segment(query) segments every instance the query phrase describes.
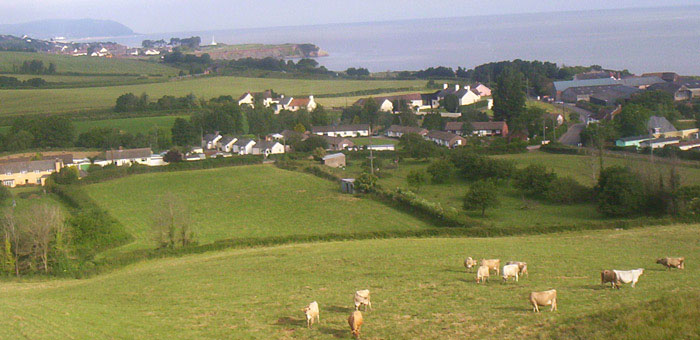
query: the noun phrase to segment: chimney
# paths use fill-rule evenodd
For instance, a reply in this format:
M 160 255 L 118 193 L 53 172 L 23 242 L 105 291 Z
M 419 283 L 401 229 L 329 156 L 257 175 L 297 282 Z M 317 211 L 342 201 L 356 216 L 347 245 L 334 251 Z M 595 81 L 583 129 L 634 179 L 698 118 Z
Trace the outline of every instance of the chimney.
M 310 101 L 313 101 L 314 100 L 314 96 L 312 95 L 309 96 Z
M 465 90 L 470 91 L 471 90 L 471 86 L 470 85 L 466 85 L 464 88 Z
M 448 89 L 448 86 L 450 86 L 446 83 L 443 84 L 443 88 L 444 90 Z
M 286 98 L 285 97 L 285 95 L 283 94 L 279 97 L 282 99 Z
M 55 171 L 58 172 L 60 171 L 63 165 L 62 162 L 62 160 L 58 158 L 56 158 L 55 161 L 54 166 L 55 164 Z
M 455 84 L 455 91 L 459 91 L 460 89 L 460 85 L 459 84 Z

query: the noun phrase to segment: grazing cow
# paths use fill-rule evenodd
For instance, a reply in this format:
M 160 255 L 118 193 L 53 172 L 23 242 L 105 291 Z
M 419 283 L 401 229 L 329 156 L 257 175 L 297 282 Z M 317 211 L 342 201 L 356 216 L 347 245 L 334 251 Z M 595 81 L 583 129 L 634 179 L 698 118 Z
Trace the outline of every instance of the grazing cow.
M 640 268 L 638 269 L 625 271 L 615 270 L 614 271 L 618 280 L 623 283 L 632 283 L 632 287 L 635 287 L 637 282 L 638 282 L 639 277 L 643 274 L 644 268 Z
M 477 264 L 476 260 L 472 259 L 471 257 L 467 257 L 464 262 L 464 265 L 467 270 L 467 271 L 471 271 L 472 267 L 473 267 Z
M 313 301 L 306 307 L 301 310 L 306 314 L 307 322 L 307 327 L 309 328 L 313 325 L 314 321 L 315 318 L 319 324 L 320 322 L 319 307 L 317 302 Z
M 366 311 L 369 307 L 369 310 L 371 310 L 370 291 L 368 290 L 360 290 L 355 292 L 354 298 L 354 302 L 356 310 L 360 310 L 358 309 L 363 305 L 365 305 L 365 309 Z
M 507 265 L 503 266 L 502 275 L 504 283 L 505 282 L 506 282 L 508 278 L 513 277 L 514 277 L 517 283 L 520 271 L 520 270 L 517 264 L 509 264 L 511 265 Z
M 351 332 L 354 337 L 358 339 L 360 338 L 360 329 L 363 323 L 363 318 L 362 313 L 358 310 L 356 310 L 350 315 L 348 319 L 348 323 L 351 329 Z
M 554 289 L 546 291 L 538 292 L 532 292 L 529 296 L 529 300 L 533 307 L 533 312 L 539 312 L 539 306 L 544 306 L 551 305 L 551 311 L 557 310 L 557 293 Z
M 521 276 L 525 275 L 529 275 L 528 272 L 527 268 L 527 264 L 526 262 L 512 261 L 508 261 L 506 264 L 506 265 L 517 264 L 519 268 L 519 275 Z
M 661 258 L 657 259 L 656 263 L 661 264 L 668 268 L 673 268 L 684 269 L 684 262 L 685 258 L 683 257 L 675 257 L 677 258 L 669 257 L 664 257 L 666 258 Z
M 604 285 L 607 283 L 611 283 L 611 288 L 615 288 L 619 289 L 620 287 L 620 282 L 615 272 L 611 270 L 603 270 L 601 273 L 601 284 Z
M 489 271 L 489 267 L 481 265 L 477 270 L 477 276 L 476 280 L 477 284 L 481 282 L 481 283 L 486 282 L 490 274 Z
M 485 260 L 487 259 L 482 259 L 481 264 L 481 266 L 486 266 L 491 270 L 495 270 L 497 275 L 500 275 L 500 259 L 493 259 Z

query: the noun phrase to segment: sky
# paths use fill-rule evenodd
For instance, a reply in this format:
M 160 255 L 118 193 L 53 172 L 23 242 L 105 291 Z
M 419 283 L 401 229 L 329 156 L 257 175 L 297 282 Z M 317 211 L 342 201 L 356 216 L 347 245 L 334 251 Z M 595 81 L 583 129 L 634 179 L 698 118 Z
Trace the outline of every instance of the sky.
M 698 5 L 697 0 L 519 0 L 309 0 L 115 0 L 0 0 L 0 23 L 17 23 L 42 19 L 76 19 L 85 18 L 114 20 L 126 25 L 139 33 L 150 33 L 289 26 L 431 18 L 584 10 L 669 6 Z

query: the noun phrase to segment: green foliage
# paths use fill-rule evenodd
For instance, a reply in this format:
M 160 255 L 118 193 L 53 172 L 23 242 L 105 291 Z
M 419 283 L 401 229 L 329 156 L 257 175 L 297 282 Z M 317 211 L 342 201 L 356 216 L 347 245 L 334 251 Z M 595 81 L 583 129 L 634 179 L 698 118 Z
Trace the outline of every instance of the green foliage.
M 618 131 L 621 136 L 631 136 L 648 135 L 647 124 L 653 113 L 647 108 L 641 105 L 634 104 L 624 105 L 621 112 L 616 117 L 616 121 L 618 124 Z
M 79 178 L 78 168 L 75 166 L 68 167 L 64 167 L 58 172 L 51 174 L 51 177 L 56 184 L 60 184 L 64 185 L 77 183 Z
M 435 160 L 428 166 L 426 171 L 430 176 L 432 184 L 443 184 L 449 181 L 452 177 L 455 171 L 455 167 L 452 162 L 444 158 L 440 158 Z
M 167 151 L 167 152 L 163 157 L 163 161 L 164 161 L 168 163 L 175 163 L 183 161 L 184 157 L 184 156 L 181 152 L 176 149 L 172 149 Z
M 189 122 L 183 118 L 177 118 L 175 121 L 171 130 L 173 144 L 180 146 L 185 146 L 200 145 L 200 134 L 194 126 Z
M 679 215 L 700 221 L 700 186 L 695 185 L 693 186 L 687 186 L 677 189 L 674 193 L 674 201 L 677 206 L 676 209 Z
M 52 116 L 39 118 L 21 118 L 15 119 L 9 132 L 6 138 L 6 147 L 10 150 L 20 150 L 28 146 L 36 148 L 55 147 L 65 147 L 72 146 L 75 139 L 75 128 L 71 121 L 64 117 Z
M 316 161 L 320 161 L 322 158 L 326 156 L 326 151 L 325 149 L 321 147 L 318 147 L 314 149 L 312 153 L 313 156 Z
M 458 112 L 459 106 L 459 100 L 455 94 L 448 94 L 443 100 L 441 104 L 441 106 L 445 108 L 448 112 Z
M 437 146 L 433 143 L 424 139 L 421 135 L 414 133 L 408 133 L 402 135 L 398 144 L 405 156 L 418 159 L 426 159 L 430 157 L 435 155 L 437 151 Z
M 474 210 L 476 209 L 481 210 L 482 217 L 485 216 L 486 209 L 498 207 L 500 203 L 498 196 L 498 189 L 492 181 L 480 180 L 471 184 L 468 191 L 464 197 L 463 206 L 465 210 Z
M 594 194 L 592 189 L 583 185 L 582 185 L 572 178 L 568 177 L 556 177 L 552 182 L 545 194 L 545 198 L 548 202 L 563 204 L 576 204 L 591 201 Z
M 615 217 L 628 216 L 642 212 L 638 209 L 644 204 L 644 190 L 640 179 L 629 168 L 621 166 L 613 166 L 605 168 L 601 171 L 596 188 L 598 203 L 598 210 L 606 216 Z
M 408 174 L 406 178 L 407 184 L 412 188 L 416 190 L 419 190 L 421 186 L 423 186 L 427 181 L 426 175 L 424 171 L 416 170 L 411 170 Z
M 0 204 L 4 203 L 5 202 L 12 197 L 12 194 L 8 188 L 3 185 L 0 185 Z
M 514 182 L 514 186 L 522 192 L 526 196 L 538 198 L 544 198 L 553 186 L 554 182 L 557 178 L 557 176 L 554 172 L 550 171 L 543 165 L 529 165 L 522 170 L 517 171 Z
M 424 116 L 422 124 L 422 127 L 429 130 L 442 130 L 445 124 L 444 119 L 438 112 L 432 112 L 434 113 L 429 113 Z
M 369 193 L 374 191 L 376 187 L 378 178 L 376 176 L 366 172 L 365 172 L 356 178 L 355 185 L 357 189 L 361 192 L 365 193 Z
M 505 69 L 503 73 L 497 79 L 494 90 L 492 92 L 494 103 L 493 111 L 495 120 L 499 121 L 504 120 L 510 124 L 518 120 L 519 117 L 525 113 L 526 105 L 525 107 L 526 98 L 524 89 L 525 87 L 522 73 L 511 67 Z M 514 132 L 517 127 L 513 127 Z
M 515 167 L 513 163 L 509 161 L 486 157 L 467 149 L 459 149 L 451 152 L 450 159 L 457 169 L 460 175 L 469 180 L 496 179 L 505 179 L 510 178 L 515 171 Z
M 328 148 L 328 141 L 321 136 L 315 135 L 310 136 L 310 137 L 303 141 L 298 142 L 293 145 L 295 151 L 300 152 L 311 152 L 319 148 L 324 149 L 324 150 Z

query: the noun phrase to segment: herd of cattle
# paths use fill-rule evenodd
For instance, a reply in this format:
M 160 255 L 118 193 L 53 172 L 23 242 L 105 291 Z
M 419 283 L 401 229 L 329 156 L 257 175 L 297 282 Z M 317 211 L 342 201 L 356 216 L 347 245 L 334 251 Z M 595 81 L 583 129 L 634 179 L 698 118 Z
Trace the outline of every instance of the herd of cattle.
M 528 275 L 527 263 L 518 261 L 509 261 L 501 268 L 499 259 L 483 259 L 479 262 L 467 256 L 463 264 L 469 273 L 478 263 L 476 279 L 477 284 L 487 282 L 491 271 L 495 271 L 497 275 L 501 275 L 504 282 L 512 277 L 516 282 L 524 275 Z M 645 269 L 640 268 L 632 270 L 602 270 L 601 275 L 601 285 L 610 283 L 611 287 L 619 289 L 622 283 L 630 283 L 634 288 Z M 363 317 L 359 307 L 365 306 L 365 311 L 372 308 L 369 290 L 355 291 L 354 300 L 355 309 L 348 318 L 348 322 L 352 335 L 359 339 L 360 335 L 360 329 L 363 323 Z M 539 312 L 539 306 L 551 306 L 551 311 L 557 310 L 557 291 L 553 289 L 548 291 L 531 292 L 528 298 L 529 303 L 533 306 L 533 312 Z M 306 314 L 307 327 L 311 327 L 315 321 L 320 323 L 320 314 L 318 302 L 314 301 L 301 310 Z M 660 264 L 668 268 L 684 269 L 685 257 L 667 257 L 657 259 L 656 263 Z

